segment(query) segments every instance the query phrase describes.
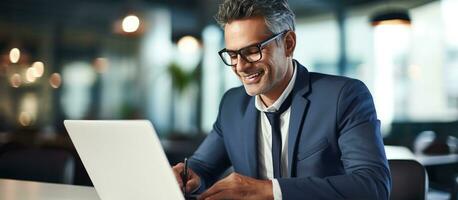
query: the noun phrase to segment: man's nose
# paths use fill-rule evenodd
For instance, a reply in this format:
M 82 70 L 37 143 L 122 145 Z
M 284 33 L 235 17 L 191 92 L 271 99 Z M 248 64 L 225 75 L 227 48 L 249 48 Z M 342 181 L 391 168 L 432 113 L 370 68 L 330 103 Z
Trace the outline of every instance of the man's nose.
M 236 69 L 239 72 L 241 72 L 246 71 L 244 70 L 250 66 L 250 63 L 245 60 L 247 59 L 244 59 L 239 53 L 237 60 Z

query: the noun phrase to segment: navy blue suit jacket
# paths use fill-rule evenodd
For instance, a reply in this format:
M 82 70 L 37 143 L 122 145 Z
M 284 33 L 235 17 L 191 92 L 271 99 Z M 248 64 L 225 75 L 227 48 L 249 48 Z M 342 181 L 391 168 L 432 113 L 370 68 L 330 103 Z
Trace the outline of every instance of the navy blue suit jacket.
M 360 81 L 348 78 L 308 72 L 306 68 L 297 62 L 297 72 L 295 84 L 292 92 L 293 98 L 291 108 L 288 143 L 288 177 L 278 179 L 282 193 L 283 199 L 388 199 L 391 188 L 391 180 L 380 131 L 380 123 L 377 119 L 372 97 L 366 86 Z M 235 172 L 251 177 L 258 178 L 258 146 L 257 142 L 260 111 L 255 108 L 255 98 L 246 94 L 243 86 L 228 90 L 221 100 L 219 114 L 211 132 L 191 158 L 189 162 L 192 169 L 202 178 L 202 189 L 210 187 L 221 175 L 225 170 L 232 166 Z

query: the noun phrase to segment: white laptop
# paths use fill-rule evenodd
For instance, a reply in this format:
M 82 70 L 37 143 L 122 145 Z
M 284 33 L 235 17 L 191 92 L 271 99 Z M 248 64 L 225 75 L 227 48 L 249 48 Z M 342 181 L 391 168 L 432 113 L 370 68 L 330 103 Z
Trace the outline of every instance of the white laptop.
M 151 123 L 146 120 L 131 120 L 109 121 L 97 120 L 93 121 L 79 120 L 65 120 L 64 124 L 77 151 L 88 173 L 101 200 L 142 200 L 163 199 L 180 200 L 184 198 L 155 131 Z

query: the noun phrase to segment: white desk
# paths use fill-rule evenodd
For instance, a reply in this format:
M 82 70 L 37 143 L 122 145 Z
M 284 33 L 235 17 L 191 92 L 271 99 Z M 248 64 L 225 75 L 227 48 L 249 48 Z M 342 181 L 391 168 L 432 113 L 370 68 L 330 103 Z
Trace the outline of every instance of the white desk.
M 421 155 L 416 156 L 417 160 L 425 166 L 441 165 L 448 164 L 458 163 L 458 154 L 450 154 L 448 155 L 437 155 L 433 156 Z
M 100 200 L 94 188 L 92 187 L 79 186 L 59 184 L 44 183 L 40 182 L 24 181 L 4 179 L 0 179 L 0 200 Z
M 458 154 L 440 155 L 416 155 L 409 150 L 408 148 L 401 146 L 392 146 L 386 145 L 385 148 L 387 159 L 407 159 L 416 160 L 425 166 L 430 166 L 448 164 L 458 163 Z

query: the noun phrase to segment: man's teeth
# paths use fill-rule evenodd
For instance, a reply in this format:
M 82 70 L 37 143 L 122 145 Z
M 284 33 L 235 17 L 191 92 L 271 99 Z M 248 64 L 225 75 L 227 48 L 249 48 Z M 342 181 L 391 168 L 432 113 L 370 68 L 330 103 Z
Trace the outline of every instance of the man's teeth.
M 250 79 L 251 79 L 256 77 L 260 75 L 261 73 L 262 72 L 259 72 L 252 74 L 248 76 L 246 77 Z

